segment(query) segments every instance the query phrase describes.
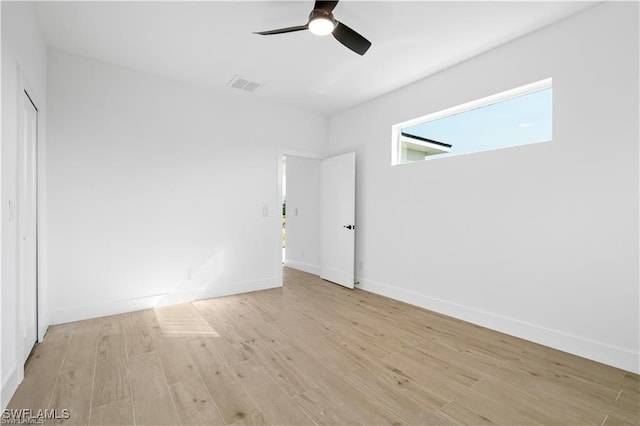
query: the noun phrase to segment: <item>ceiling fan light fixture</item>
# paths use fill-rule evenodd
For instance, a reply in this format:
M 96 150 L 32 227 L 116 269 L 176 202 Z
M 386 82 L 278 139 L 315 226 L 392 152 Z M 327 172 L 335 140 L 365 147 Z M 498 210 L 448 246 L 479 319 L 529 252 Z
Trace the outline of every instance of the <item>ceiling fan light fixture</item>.
M 318 17 L 313 19 L 309 22 L 308 27 L 311 32 L 316 35 L 321 36 L 327 35 L 333 32 L 335 25 L 333 21 L 327 17 Z
M 350 50 L 360 55 L 364 55 L 371 46 L 371 42 L 360 34 L 341 22 L 334 19 L 332 12 L 340 0 L 327 1 L 321 0 L 316 0 L 313 8 L 305 25 L 301 25 L 265 31 L 256 32 L 253 34 L 266 35 L 272 35 L 289 33 L 308 30 L 315 35 L 322 36 L 332 34 L 335 39 Z

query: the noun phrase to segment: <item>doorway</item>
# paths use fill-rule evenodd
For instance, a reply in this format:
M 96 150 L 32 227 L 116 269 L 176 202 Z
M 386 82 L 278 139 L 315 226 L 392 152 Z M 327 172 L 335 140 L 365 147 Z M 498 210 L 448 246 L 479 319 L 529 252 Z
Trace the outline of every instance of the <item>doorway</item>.
M 279 155 L 278 184 L 278 202 L 282 205 L 281 220 L 282 228 L 279 237 L 279 264 L 320 276 L 325 279 L 350 288 L 354 287 L 355 181 L 355 154 L 351 153 L 329 158 L 300 153 L 286 152 Z
M 283 212 L 283 265 L 315 274 L 319 274 L 320 264 L 320 206 L 321 194 L 320 190 L 321 160 L 289 155 L 283 158 L 282 200 Z
M 38 261 L 37 254 L 38 250 L 37 243 L 37 183 L 38 175 L 37 171 L 38 127 L 38 109 L 27 91 L 23 91 L 21 102 L 20 136 L 18 140 L 18 146 L 17 159 L 18 163 L 17 172 L 18 179 L 17 186 L 18 268 L 17 273 L 20 303 L 20 314 L 23 326 L 21 331 L 23 344 L 23 362 L 26 360 L 38 338 L 38 278 L 37 269 Z
M 277 206 L 282 207 L 279 216 L 281 227 L 278 239 L 278 265 L 294 268 L 317 275 L 320 273 L 320 165 L 325 156 L 311 153 L 287 150 L 278 152 L 278 169 Z M 282 282 L 282 268 L 278 267 L 279 281 Z

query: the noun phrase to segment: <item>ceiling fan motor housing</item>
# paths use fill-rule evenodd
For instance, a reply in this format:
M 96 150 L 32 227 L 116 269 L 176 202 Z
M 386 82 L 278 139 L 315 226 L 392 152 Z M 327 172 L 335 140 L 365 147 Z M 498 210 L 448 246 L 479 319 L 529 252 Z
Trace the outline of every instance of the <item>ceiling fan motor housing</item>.
M 315 10 L 312 10 L 309 16 L 309 23 L 317 19 L 324 19 L 329 21 L 333 24 L 334 28 L 336 27 L 337 23 L 332 13 L 326 11 L 314 9 Z

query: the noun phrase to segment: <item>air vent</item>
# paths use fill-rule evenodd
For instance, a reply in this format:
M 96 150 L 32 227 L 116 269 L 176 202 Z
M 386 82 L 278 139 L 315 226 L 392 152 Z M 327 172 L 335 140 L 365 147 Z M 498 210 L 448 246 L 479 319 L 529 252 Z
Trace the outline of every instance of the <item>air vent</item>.
M 253 82 L 246 79 L 238 75 L 236 75 L 228 82 L 227 86 L 236 89 L 243 90 L 249 92 L 254 92 L 259 89 L 262 85 L 261 83 Z

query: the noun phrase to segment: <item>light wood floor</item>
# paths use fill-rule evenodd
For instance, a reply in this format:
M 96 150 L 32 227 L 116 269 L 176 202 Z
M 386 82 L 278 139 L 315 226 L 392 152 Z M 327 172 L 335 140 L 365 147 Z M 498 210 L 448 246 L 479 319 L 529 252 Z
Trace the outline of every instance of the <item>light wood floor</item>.
M 71 410 L 67 424 L 374 424 L 489 424 L 520 425 L 530 424 L 599 425 L 640 424 L 639 376 L 359 290 L 351 291 L 298 271 L 286 270 L 284 288 L 185 304 L 159 315 L 149 310 L 51 327 L 28 361 L 26 376 L 8 408 L 54 408 Z

